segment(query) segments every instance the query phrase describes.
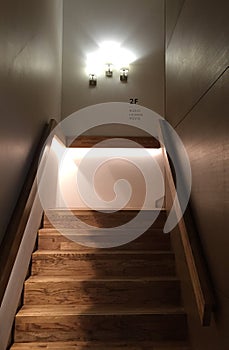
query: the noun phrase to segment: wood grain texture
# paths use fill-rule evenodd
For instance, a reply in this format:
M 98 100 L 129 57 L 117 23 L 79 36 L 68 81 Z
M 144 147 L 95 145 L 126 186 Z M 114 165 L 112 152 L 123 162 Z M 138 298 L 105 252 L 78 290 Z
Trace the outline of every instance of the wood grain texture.
M 47 349 L 96 349 L 127 349 L 131 350 L 158 349 L 182 350 L 187 349 L 187 322 L 186 315 L 181 305 L 180 283 L 176 276 L 174 255 L 170 248 L 170 236 L 161 234 L 166 218 L 164 210 L 151 228 L 134 242 L 130 242 L 123 248 L 101 249 L 87 248 L 70 241 L 55 229 L 48 227 L 39 230 L 38 250 L 32 255 L 32 274 L 25 283 L 24 292 L 24 305 L 16 316 L 14 337 L 15 343 L 11 350 L 26 347 L 23 343 L 28 343 L 32 349 L 38 349 L 43 347 Z M 51 211 L 58 221 L 66 225 L 69 236 L 87 236 L 96 235 L 103 238 L 104 233 L 100 231 L 95 233 L 92 229 L 69 228 L 69 213 L 65 211 Z M 131 218 L 137 213 L 125 210 L 110 220 L 112 225 L 123 219 Z M 95 222 L 94 211 L 74 211 L 88 222 Z M 101 227 L 108 222 L 106 214 L 99 213 Z M 49 226 L 48 218 L 44 218 L 45 226 Z M 160 250 L 162 246 L 167 249 Z
M 81 221 L 89 225 L 102 228 L 106 228 L 120 226 L 128 223 L 138 215 L 139 211 L 137 210 L 123 210 L 112 213 L 86 209 L 87 210 L 74 209 L 70 210 L 60 209 L 46 211 L 43 224 L 44 228 L 53 228 L 54 225 L 59 228 L 68 229 L 74 229 L 85 228 L 85 225 L 81 225 Z M 161 211 L 157 210 L 141 210 L 142 219 L 138 221 L 135 225 L 133 223 L 132 229 L 140 227 L 147 222 L 151 223 L 153 218 L 156 219 L 151 226 L 154 228 L 163 228 L 166 216 L 166 211 L 164 210 Z M 49 218 L 51 218 L 52 224 L 49 219 Z
M 135 341 L 152 340 L 156 341 L 163 340 L 185 340 L 187 335 L 186 330 L 186 316 L 182 309 L 178 308 L 138 308 L 120 307 L 113 305 L 106 308 L 104 307 L 83 307 L 79 306 L 68 306 L 41 307 L 23 307 L 16 316 L 15 333 L 15 342 L 27 342 L 47 340 L 52 341 L 92 340 L 99 341 L 125 341 L 130 340 Z
M 179 280 L 174 277 L 145 278 L 131 279 L 126 277 L 122 279 L 106 279 L 92 278 L 89 280 L 81 279 L 70 276 L 51 277 L 37 276 L 33 276 L 28 279 L 25 284 L 24 297 L 24 304 L 29 305 L 77 305 L 107 305 L 114 304 L 118 306 L 126 304 L 138 307 L 142 305 L 147 306 L 175 306 L 180 304 L 180 287 Z
M 111 277 L 129 276 L 134 277 L 175 275 L 174 255 L 170 252 L 152 251 L 111 251 L 105 250 L 102 252 L 92 252 L 88 250 L 79 252 L 73 251 L 65 251 L 61 252 L 57 251 L 38 251 L 33 254 L 32 263 L 32 274 L 50 276 L 67 275 L 84 276 L 88 278 L 97 276 L 98 277 Z
M 59 250 L 63 251 L 70 250 L 84 250 L 86 246 L 80 244 L 85 236 L 89 239 L 94 239 L 96 234 L 96 242 L 104 242 L 107 237 L 106 233 L 99 233 L 92 229 L 84 230 L 86 229 L 70 230 L 65 230 L 63 234 L 54 229 L 41 229 L 38 233 L 38 250 Z M 119 250 L 171 250 L 170 239 L 170 234 L 164 234 L 161 229 L 155 229 L 153 227 L 136 239 L 126 244 L 122 245 L 118 247 Z M 118 249 L 116 248 L 109 248 L 109 250 L 113 250 Z M 121 237 L 125 234 L 123 231 Z
M 81 341 L 73 342 L 69 341 L 67 342 L 47 342 L 25 343 L 16 343 L 10 348 L 13 350 L 39 350 L 43 349 L 50 350 L 108 350 L 108 344 L 105 342 L 89 341 L 85 342 Z M 187 342 L 179 341 L 150 342 L 142 341 L 137 343 L 128 341 L 126 342 L 113 342 L 109 344 L 109 350 L 126 350 L 124 349 L 133 350 L 191 350 Z

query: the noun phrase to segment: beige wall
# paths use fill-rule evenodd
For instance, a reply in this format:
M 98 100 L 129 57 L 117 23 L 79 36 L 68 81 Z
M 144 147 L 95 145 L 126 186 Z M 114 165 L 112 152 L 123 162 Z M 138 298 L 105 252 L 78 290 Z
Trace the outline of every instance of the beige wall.
M 62 20 L 62 0 L 27 0 L 17 1 L 10 0 L 1 2 L 0 19 L 0 139 L 0 157 L 1 175 L 0 198 L 0 241 L 1 241 L 29 167 L 34 150 L 45 122 L 52 118 L 60 119 L 61 72 Z
M 87 209 L 89 207 L 98 210 L 123 208 L 128 209 L 141 209 L 144 204 L 144 209 L 152 209 L 159 208 L 164 196 L 163 186 L 164 182 L 164 171 L 162 154 L 161 149 L 150 149 L 146 151 L 141 149 L 118 149 L 100 148 L 93 150 L 83 148 L 75 149 L 69 148 L 61 165 L 59 173 L 59 191 L 61 195 L 56 207 L 80 208 Z M 146 200 L 146 181 L 150 178 L 154 182 Z M 118 180 L 125 180 L 129 184 L 123 182 L 118 184 Z M 87 158 L 86 162 L 82 165 L 81 160 Z M 77 177 L 80 172 L 81 180 Z M 91 188 L 89 183 L 94 183 Z M 81 184 L 81 187 L 76 186 Z
M 194 349 L 201 350 L 205 348 L 211 350 L 221 349 L 225 350 L 229 348 L 229 282 L 228 278 L 229 262 L 228 256 L 229 238 L 228 232 L 229 194 L 229 172 L 228 159 L 229 155 L 228 140 L 229 122 L 228 93 L 229 89 L 228 60 L 229 55 L 228 44 L 229 31 L 228 22 L 228 1 L 224 0 L 220 2 L 210 1 L 186 0 L 183 5 L 181 12 L 177 11 L 178 18 L 167 48 L 166 57 L 166 116 L 175 128 L 185 145 L 190 158 L 193 178 L 191 201 L 194 217 L 207 262 L 210 270 L 217 302 L 217 308 L 210 328 L 200 328 L 198 317 L 195 312 L 196 306 L 189 307 L 189 319 Z M 174 16 L 170 6 L 170 1 L 168 0 L 167 17 L 169 24 Z
M 139 104 L 154 110 L 160 114 L 164 115 L 164 1 L 158 0 L 118 0 L 114 1 L 96 0 L 65 0 L 64 5 L 64 28 L 63 75 L 62 118 L 66 117 L 75 111 L 87 106 L 104 102 L 129 102 L 130 98 L 138 98 Z M 85 73 L 86 54 L 96 51 L 99 44 L 107 39 L 122 43 L 122 47 L 131 50 L 137 57 L 137 61 L 131 65 L 128 84 L 120 84 L 118 71 L 114 73 L 114 77 L 109 79 L 102 76 L 98 78 L 98 84 L 96 88 L 88 88 L 88 77 Z

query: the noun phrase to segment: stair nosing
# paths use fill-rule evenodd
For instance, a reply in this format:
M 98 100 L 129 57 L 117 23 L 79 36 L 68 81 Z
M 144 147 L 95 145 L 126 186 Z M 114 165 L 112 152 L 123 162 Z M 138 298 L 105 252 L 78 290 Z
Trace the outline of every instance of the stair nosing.
M 125 276 L 123 278 L 121 277 L 113 278 L 115 277 L 109 278 L 108 277 L 102 278 L 96 278 L 96 277 L 89 279 L 90 280 L 80 277 L 70 276 L 66 275 L 60 276 L 51 276 L 33 275 L 35 276 L 30 276 L 25 282 L 25 284 L 32 283 L 48 282 L 51 283 L 62 283 L 62 281 L 67 282 L 140 282 L 169 282 L 171 281 L 180 282 L 179 278 L 176 276 L 169 276 L 141 277 L 131 277 L 129 278 Z
M 97 251 L 93 249 L 95 248 L 88 248 L 90 249 L 80 250 L 79 251 L 73 250 L 41 250 L 39 249 L 32 254 L 35 255 L 40 255 L 45 254 L 43 255 L 54 254 L 60 254 L 64 255 L 71 254 L 77 254 L 81 255 L 85 254 L 100 255 L 102 254 L 107 255 L 114 255 L 118 254 L 123 255 L 129 255 L 133 254 L 140 255 L 140 254 L 145 255 L 151 255 L 149 254 L 158 255 L 162 254 L 169 255 L 174 255 L 174 252 L 171 250 L 127 250 L 129 251 L 121 250 L 111 250 L 104 248 L 103 249 L 105 250 L 101 251 Z
M 185 347 L 190 350 L 190 345 L 188 341 L 177 341 L 175 340 L 171 341 L 165 340 L 167 341 L 138 341 L 137 343 L 132 341 L 118 341 L 112 342 L 111 346 L 121 346 L 126 348 L 128 350 L 129 346 L 133 347 L 139 350 L 138 346 L 148 346 L 159 347 L 158 350 L 159 350 L 161 346 L 163 350 L 164 348 L 165 347 L 170 346 L 174 346 L 178 349 L 177 347 L 181 346 L 182 348 Z M 13 344 L 13 348 L 17 348 L 20 349 L 20 345 L 25 346 L 38 346 L 45 346 L 51 344 L 50 350 L 51 349 L 56 349 L 52 346 L 61 346 L 65 345 L 72 346 L 97 346 L 104 346 L 104 343 L 107 347 L 107 343 L 105 343 L 101 341 L 64 341 L 46 342 L 42 341 L 44 342 L 31 342 L 27 343 L 23 342 Z
M 16 316 L 17 319 L 21 317 L 32 317 L 36 316 L 45 317 L 73 316 L 85 316 L 89 315 L 93 316 L 114 315 L 177 315 L 186 315 L 184 308 L 180 306 L 171 307 L 167 306 L 165 308 L 161 307 L 155 307 L 139 308 L 131 306 L 127 308 L 115 305 L 115 309 L 106 306 L 94 306 L 94 309 L 86 305 L 82 310 L 82 306 L 66 305 L 65 306 L 53 305 L 43 304 L 45 305 L 33 305 L 28 306 L 24 305 L 19 311 Z
M 64 232 L 70 233 L 70 235 L 74 231 L 94 231 L 94 233 L 97 231 L 101 230 L 105 230 L 103 228 L 99 228 L 93 227 L 95 228 L 87 228 L 89 229 L 82 228 L 68 229 L 64 229 Z M 51 227 L 47 227 L 47 228 L 44 227 L 38 230 L 39 233 L 43 233 L 46 231 L 48 231 L 50 233 L 54 233 L 61 234 L 61 232 L 56 228 Z M 166 236 L 170 234 L 169 233 L 165 233 L 163 232 L 163 228 L 158 228 L 150 227 L 149 229 L 141 234 L 142 235 L 147 232 L 154 231 L 160 231 L 162 235 Z M 120 233 L 127 232 L 131 231 L 129 230 L 131 229 L 126 229 L 120 228 Z M 98 232 L 98 234 L 101 234 L 101 232 Z M 75 234 L 77 234 L 78 233 L 73 233 Z M 136 230 L 137 232 L 137 229 Z

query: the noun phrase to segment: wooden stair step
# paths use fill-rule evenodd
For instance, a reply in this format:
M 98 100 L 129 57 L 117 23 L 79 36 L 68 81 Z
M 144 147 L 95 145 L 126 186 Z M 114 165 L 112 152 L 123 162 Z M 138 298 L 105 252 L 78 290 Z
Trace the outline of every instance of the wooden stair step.
M 92 135 L 79 135 L 76 139 L 72 140 L 72 138 L 67 138 L 68 147 L 73 148 L 81 148 L 79 147 L 87 148 L 91 148 L 96 146 L 98 148 L 127 148 L 131 147 L 128 141 L 130 140 L 140 145 L 145 148 L 160 148 L 161 146 L 159 141 L 154 137 L 149 134 L 146 136 L 118 136 L 114 136 Z M 101 141 L 108 141 L 105 143 Z
M 96 227 L 105 228 L 120 226 L 130 222 L 137 215 L 139 211 L 137 210 L 120 210 L 116 212 L 112 213 L 108 212 L 101 212 L 94 210 L 80 210 L 74 209 L 70 210 L 60 209 L 51 209 L 45 212 L 43 223 L 43 228 L 52 228 L 53 224 L 58 225 L 59 228 L 67 229 L 86 228 L 82 225 L 81 221 L 88 224 Z M 151 226 L 155 228 L 163 228 L 166 218 L 166 210 L 142 210 L 141 212 L 143 216 L 141 220 L 139 220 L 138 224 L 135 224 L 132 228 L 140 227 L 147 222 L 151 223 L 152 219 L 156 217 L 156 219 Z M 51 218 L 52 224 L 49 219 L 49 218 Z
M 78 251 L 43 251 L 39 250 L 32 254 L 32 275 L 49 275 L 53 276 L 68 275 L 82 276 L 87 279 L 89 277 L 117 277 L 122 276 L 135 277 L 139 276 L 143 277 L 147 276 L 152 277 L 156 276 L 175 275 L 175 267 L 174 254 L 169 251 L 131 251 L 113 250 L 111 251 L 106 249 L 101 252 L 91 251 L 92 250 Z
M 9 349 L 14 350 L 40 350 L 44 349 L 49 350 L 109 350 L 155 350 L 190 350 L 189 346 L 188 346 L 187 342 L 178 341 L 168 342 L 144 342 L 144 341 L 136 343 L 126 342 L 113 342 L 108 344 L 104 342 L 93 342 L 95 341 L 88 342 L 84 342 L 81 341 L 77 342 L 45 342 L 39 343 L 41 342 L 33 343 L 16 343 Z
M 62 276 L 58 277 L 48 276 L 32 276 L 25 282 L 24 295 L 24 305 L 31 305 L 53 304 L 60 305 L 74 305 L 78 304 L 85 305 L 109 305 L 113 303 L 120 305 L 126 304 L 136 306 L 144 305 L 155 306 L 165 305 L 170 306 L 180 305 L 180 285 L 179 280 L 175 277 L 168 276 L 163 278 L 159 277 L 143 279 L 144 278 L 132 279 L 128 278 L 122 279 L 93 279 L 87 280 L 78 278 L 71 276 Z
M 72 210 L 54 209 L 47 212 L 44 217 L 44 228 L 38 231 L 38 250 L 32 254 L 32 274 L 24 284 L 24 305 L 16 315 L 12 350 L 38 350 L 42 349 L 53 350 L 125 350 L 188 350 L 187 316 L 181 306 L 180 283 L 176 276 L 175 261 L 170 242 L 170 236 L 162 234 L 167 212 L 158 210 L 144 211 L 142 221 L 125 230 L 120 230 L 120 225 L 132 223 L 138 212 L 137 210 L 123 210 L 113 213 L 74 209 Z M 115 243 L 130 232 L 133 238 L 129 243 L 117 247 L 106 249 L 99 248 L 106 240 L 111 230 L 114 237 L 110 237 Z M 138 238 L 136 234 L 145 222 L 149 222 L 159 214 L 154 223 Z M 95 236 L 99 245 L 98 249 L 93 243 Z M 86 239 L 93 247 L 83 245 Z M 59 230 L 64 230 L 65 236 L 55 228 L 56 224 Z M 82 222 L 92 226 L 86 228 Z M 116 227 L 115 232 L 109 228 Z M 52 223 L 48 222 L 51 216 Z
M 163 340 L 167 341 L 178 340 L 185 341 L 187 338 L 187 324 L 186 316 L 183 309 L 178 307 L 162 308 L 130 308 L 122 306 L 112 305 L 103 308 L 94 306 L 53 306 L 23 306 L 16 316 L 15 325 L 15 342 L 56 341 L 72 341 L 81 340 L 88 341 L 92 340 L 108 342 L 117 341 L 159 341 Z
M 64 230 L 63 234 L 55 229 L 41 229 L 38 233 L 38 249 L 43 250 L 84 250 L 85 246 L 79 243 L 82 242 L 93 241 L 97 243 L 105 241 L 109 232 L 105 233 L 99 233 L 95 230 L 85 230 L 81 229 L 75 230 Z M 118 249 L 126 250 L 130 249 L 137 250 L 149 250 L 153 249 L 158 250 L 171 250 L 170 238 L 170 234 L 164 234 L 162 230 L 158 229 L 154 229 L 146 232 L 137 238 L 126 244 L 119 246 Z M 121 232 L 120 237 L 125 236 L 125 232 Z M 116 241 L 119 242 L 119 237 L 116 237 Z

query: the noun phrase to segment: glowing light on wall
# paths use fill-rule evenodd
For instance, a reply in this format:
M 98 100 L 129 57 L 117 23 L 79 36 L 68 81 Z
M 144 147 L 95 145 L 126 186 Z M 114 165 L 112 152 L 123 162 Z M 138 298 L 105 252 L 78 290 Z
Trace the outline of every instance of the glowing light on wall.
M 61 197 L 61 201 L 57 203 L 61 208 L 65 203 L 71 208 L 75 208 L 88 209 L 87 205 L 83 200 L 80 194 L 77 177 L 80 171 L 88 186 L 84 186 L 84 190 L 90 194 L 90 183 L 88 176 L 92 169 L 96 169 L 93 180 L 93 185 L 100 198 L 111 198 L 108 200 L 113 200 L 114 191 L 113 187 L 117 180 L 117 174 L 121 174 L 120 179 L 126 179 L 128 183 L 134 185 L 133 192 L 133 197 L 128 208 L 140 209 L 139 204 L 143 197 L 145 189 L 143 180 L 136 182 L 136 178 L 140 180 L 138 171 L 133 164 L 136 163 L 146 167 L 150 172 L 152 168 L 149 163 L 149 158 L 146 158 L 146 151 L 156 162 L 164 175 L 163 157 L 162 159 L 162 149 L 147 149 L 141 148 L 94 148 L 92 153 L 92 148 L 66 148 L 64 156 L 60 165 L 59 178 L 59 182 Z M 155 170 L 152 174 L 152 182 L 155 187 L 155 195 L 146 206 L 149 209 L 156 208 L 157 202 L 161 197 L 160 192 L 160 188 L 157 176 L 155 176 L 157 167 L 153 167 Z M 101 209 L 101 205 L 100 201 L 95 200 L 94 204 L 94 208 Z M 86 157 L 88 160 L 88 164 L 81 167 L 81 163 Z M 122 188 L 124 192 L 118 193 L 121 196 L 126 193 L 126 188 Z M 106 158 L 109 151 L 109 160 Z M 100 166 L 97 166 L 99 161 Z
M 116 70 L 120 71 L 121 69 L 125 69 L 129 71 L 129 65 L 137 59 L 134 53 L 127 49 L 122 47 L 119 43 L 111 41 L 105 41 L 99 45 L 99 49 L 96 51 L 87 55 L 86 66 L 86 74 L 89 75 L 99 76 L 103 74 L 107 71 L 108 66 L 112 67 L 112 70 Z M 112 77 L 112 74 L 109 75 Z

